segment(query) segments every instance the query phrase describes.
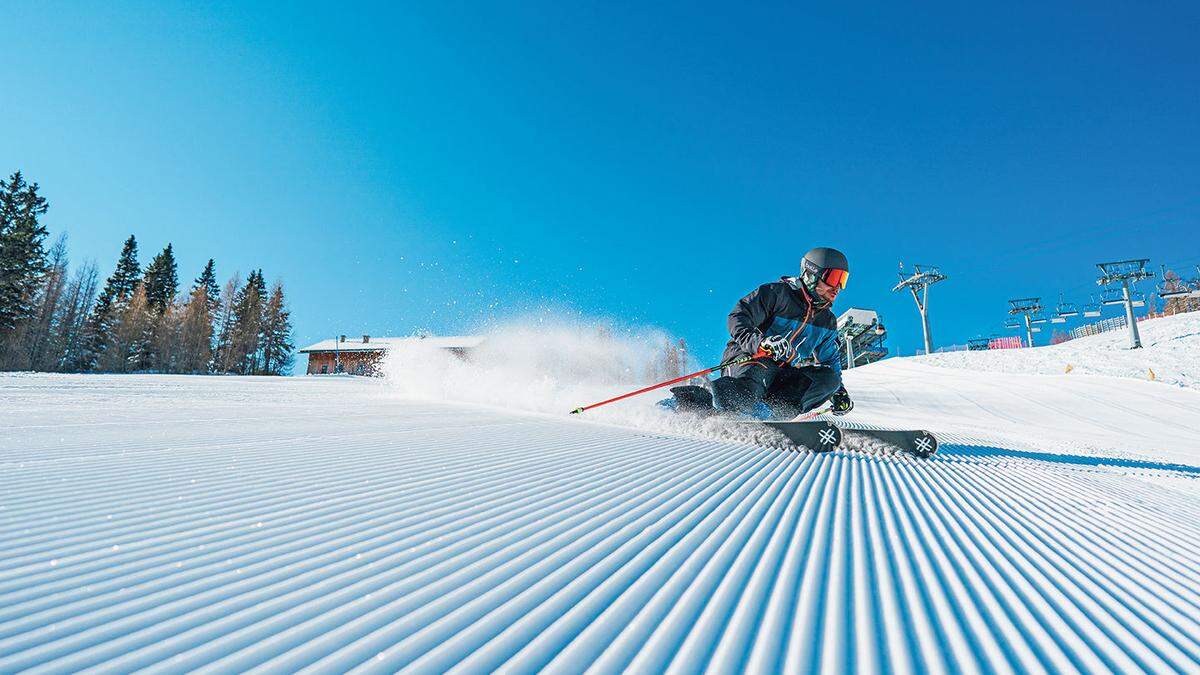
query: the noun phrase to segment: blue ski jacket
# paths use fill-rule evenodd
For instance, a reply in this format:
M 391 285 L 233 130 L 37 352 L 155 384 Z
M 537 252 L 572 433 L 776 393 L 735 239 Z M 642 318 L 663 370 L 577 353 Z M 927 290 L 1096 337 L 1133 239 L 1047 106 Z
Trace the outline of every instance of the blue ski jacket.
M 736 357 L 756 354 L 763 337 L 782 334 L 787 340 L 789 347 L 786 364 L 794 367 L 816 365 L 830 368 L 840 377 L 841 368 L 835 317 L 830 309 L 817 307 L 805 289 L 792 278 L 784 277 L 779 281 L 765 284 L 738 301 L 728 316 L 727 325 L 731 338 L 727 345 L 723 360 L 727 361 Z

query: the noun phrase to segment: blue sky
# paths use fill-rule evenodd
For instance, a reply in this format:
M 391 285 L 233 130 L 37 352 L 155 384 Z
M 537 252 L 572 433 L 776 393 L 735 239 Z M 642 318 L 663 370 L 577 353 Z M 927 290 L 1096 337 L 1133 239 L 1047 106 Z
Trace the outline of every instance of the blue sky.
M 1085 301 L 1099 260 L 1142 256 L 1187 271 L 1200 262 L 1200 5 L 1065 3 L 1047 6 L 868 3 L 836 8 L 752 3 L 383 3 L 342 8 L 327 4 L 44 3 L 7 7 L 0 34 L 6 57 L 0 76 L 0 171 L 20 169 L 43 186 L 52 232 L 69 231 L 72 260 L 94 258 L 107 275 L 126 235 L 137 234 L 144 261 L 171 241 L 189 281 L 212 256 L 222 277 L 258 266 L 288 288 L 299 345 L 341 333 L 472 332 L 489 321 L 546 308 L 662 327 L 689 340 L 704 361 L 720 353 L 725 315 L 736 299 L 759 284 L 795 271 L 799 257 L 812 245 L 838 246 L 850 256 L 853 276 L 838 306 L 873 307 L 884 315 L 893 349 L 912 354 L 922 339 L 912 299 L 890 291 L 899 261 L 938 264 L 952 278 L 936 288 L 930 309 L 937 345 L 1001 332 L 1007 298 L 1031 295 Z

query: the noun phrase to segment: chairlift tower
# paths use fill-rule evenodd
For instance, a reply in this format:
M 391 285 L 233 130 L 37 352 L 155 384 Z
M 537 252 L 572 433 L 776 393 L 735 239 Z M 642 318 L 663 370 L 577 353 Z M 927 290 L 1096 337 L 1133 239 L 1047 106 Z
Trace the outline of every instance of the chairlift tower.
M 1153 278 L 1153 273 L 1144 268 L 1150 259 L 1132 259 L 1122 261 L 1098 263 L 1097 266 L 1101 272 L 1101 276 L 1097 280 L 1098 285 L 1106 286 L 1116 282 L 1121 282 L 1122 297 L 1125 307 L 1130 339 L 1130 349 L 1137 349 L 1142 347 L 1135 317 L 1133 311 L 1134 304 L 1130 288 L 1131 281 L 1135 283 L 1140 280 Z
M 922 321 L 925 351 L 926 355 L 932 353 L 932 340 L 927 311 L 928 287 L 949 277 L 940 273 L 939 269 L 935 266 L 914 265 L 915 272 L 906 278 L 903 272 L 899 272 L 900 282 L 893 288 L 893 292 L 906 288 L 910 291 L 919 311 Z
M 1033 334 L 1034 330 L 1032 324 L 1044 322 L 1044 317 L 1036 320 L 1033 317 L 1040 314 L 1044 309 L 1040 303 L 1040 298 L 1035 297 L 1029 298 L 1009 299 L 1010 309 L 1008 313 L 1011 315 L 1023 315 L 1027 338 L 1027 347 L 1033 347 Z

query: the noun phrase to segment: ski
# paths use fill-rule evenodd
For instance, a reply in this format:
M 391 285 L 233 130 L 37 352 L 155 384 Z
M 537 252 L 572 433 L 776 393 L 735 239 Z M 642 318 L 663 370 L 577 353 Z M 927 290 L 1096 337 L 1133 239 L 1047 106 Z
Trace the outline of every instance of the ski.
M 822 453 L 834 450 L 842 442 L 842 429 L 826 421 L 769 421 L 747 422 L 749 424 L 760 424 L 765 425 L 781 433 L 796 445 L 805 447 L 815 452 Z
M 933 434 L 925 430 L 906 430 L 873 428 L 866 425 L 854 424 L 838 421 L 837 424 L 840 428 L 871 437 L 896 446 L 908 454 L 921 458 L 926 458 L 934 454 L 938 448 L 938 440 Z

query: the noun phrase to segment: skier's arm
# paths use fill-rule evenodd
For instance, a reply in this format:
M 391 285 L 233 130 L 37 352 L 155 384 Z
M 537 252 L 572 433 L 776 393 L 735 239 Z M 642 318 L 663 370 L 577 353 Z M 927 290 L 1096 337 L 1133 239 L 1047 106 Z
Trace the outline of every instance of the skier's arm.
M 821 365 L 827 367 L 835 373 L 840 381 L 841 373 L 841 351 L 838 345 L 837 332 L 825 330 L 823 339 L 819 342 L 817 347 L 814 351 L 814 356 Z
M 771 291 L 767 285 L 763 285 L 737 302 L 727 319 L 727 327 L 731 337 L 746 354 L 753 354 L 758 351 L 763 335 L 759 327 L 765 323 L 771 312 L 770 307 Z

